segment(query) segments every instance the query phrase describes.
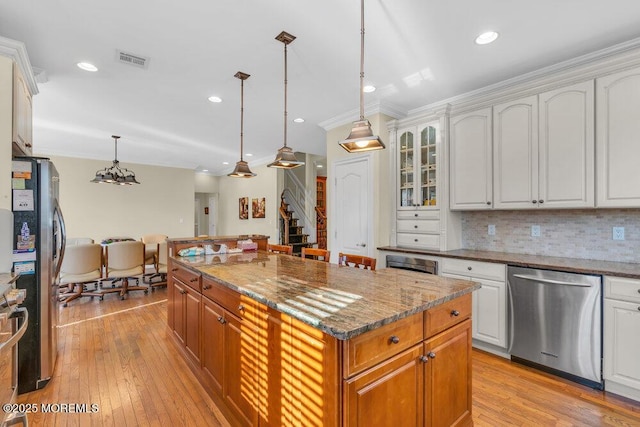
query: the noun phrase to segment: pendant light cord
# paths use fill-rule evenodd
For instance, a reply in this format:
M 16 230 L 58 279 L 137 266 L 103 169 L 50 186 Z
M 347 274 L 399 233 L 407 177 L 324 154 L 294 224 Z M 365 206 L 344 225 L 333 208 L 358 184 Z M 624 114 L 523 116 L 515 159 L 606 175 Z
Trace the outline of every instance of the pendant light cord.
M 364 0 L 361 0 L 361 48 L 360 71 L 360 121 L 364 121 L 364 59 L 364 46 L 365 32 L 364 9 Z
M 119 137 L 115 136 L 111 136 L 114 138 L 115 148 L 115 158 L 114 163 L 118 164 L 117 155 L 117 144 Z
M 240 107 L 241 115 L 241 127 L 240 132 L 241 152 L 240 161 L 243 161 L 243 114 L 244 110 L 243 105 L 244 94 L 243 96 L 244 86 L 244 79 L 241 79 L 241 109 Z
M 287 76 L 287 44 L 285 41 L 284 46 L 284 146 L 287 147 L 287 81 L 288 83 Z

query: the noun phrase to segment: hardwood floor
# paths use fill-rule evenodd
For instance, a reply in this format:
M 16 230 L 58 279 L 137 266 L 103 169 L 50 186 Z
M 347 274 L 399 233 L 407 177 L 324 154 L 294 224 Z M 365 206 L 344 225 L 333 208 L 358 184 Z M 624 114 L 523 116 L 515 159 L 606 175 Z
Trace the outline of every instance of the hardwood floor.
M 30 426 L 228 426 L 227 421 L 188 368 L 166 333 L 166 288 L 145 295 L 141 292 L 131 293 L 126 300 L 120 301 L 115 294 L 105 297 L 104 301 L 80 299 L 61 309 L 59 333 L 60 347 L 54 378 L 44 389 L 18 396 L 19 403 L 40 404 L 88 404 L 97 404 L 99 409 L 97 413 L 36 413 L 28 415 Z M 473 417 L 475 426 L 640 426 L 640 403 L 598 391 L 528 368 L 480 351 L 473 351 Z

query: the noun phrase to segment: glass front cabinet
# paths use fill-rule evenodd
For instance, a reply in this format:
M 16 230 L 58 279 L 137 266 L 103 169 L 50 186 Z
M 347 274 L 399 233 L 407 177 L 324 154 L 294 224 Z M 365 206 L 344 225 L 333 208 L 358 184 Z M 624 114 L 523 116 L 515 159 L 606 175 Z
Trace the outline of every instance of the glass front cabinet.
M 437 164 L 438 154 L 437 150 L 441 145 L 439 140 L 440 136 L 439 122 L 434 122 L 398 130 L 398 166 L 397 170 L 398 176 L 398 209 L 434 208 L 438 207 L 437 180 Z

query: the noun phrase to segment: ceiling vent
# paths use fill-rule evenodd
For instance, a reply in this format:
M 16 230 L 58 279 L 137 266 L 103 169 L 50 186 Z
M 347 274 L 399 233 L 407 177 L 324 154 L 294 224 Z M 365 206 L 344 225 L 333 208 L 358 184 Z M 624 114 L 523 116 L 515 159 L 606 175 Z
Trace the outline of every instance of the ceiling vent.
M 149 58 L 138 55 L 125 52 L 121 50 L 117 50 L 117 60 L 122 63 L 134 66 L 139 68 L 146 69 L 148 68 Z

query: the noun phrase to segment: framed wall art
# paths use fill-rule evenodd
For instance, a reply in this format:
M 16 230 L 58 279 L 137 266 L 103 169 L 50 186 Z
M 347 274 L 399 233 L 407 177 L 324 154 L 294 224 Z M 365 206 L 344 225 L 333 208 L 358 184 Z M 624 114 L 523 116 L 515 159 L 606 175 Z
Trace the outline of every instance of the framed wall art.
M 266 201 L 264 197 L 262 198 L 253 198 L 252 201 L 252 217 L 255 218 L 265 218 L 265 213 Z
M 239 199 L 239 219 L 244 220 L 248 219 L 249 217 L 248 197 L 242 197 L 240 198 Z

